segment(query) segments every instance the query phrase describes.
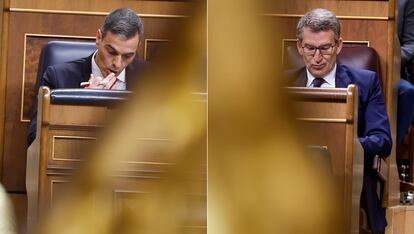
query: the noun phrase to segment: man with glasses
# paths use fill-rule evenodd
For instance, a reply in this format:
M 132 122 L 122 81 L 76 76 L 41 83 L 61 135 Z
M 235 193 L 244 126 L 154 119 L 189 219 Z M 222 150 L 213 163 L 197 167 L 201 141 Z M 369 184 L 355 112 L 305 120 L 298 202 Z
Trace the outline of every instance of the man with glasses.
M 350 84 L 355 84 L 358 88 L 359 93 L 358 114 L 358 134 L 359 140 L 364 150 L 364 176 L 363 187 L 361 197 L 361 207 L 367 212 L 368 223 L 369 227 L 373 233 L 380 233 L 384 232 L 386 225 L 385 211 L 382 207 L 376 191 L 377 182 L 376 175 L 372 169 L 372 165 L 374 156 L 386 157 L 390 154 L 392 145 L 389 123 L 379 81 L 376 73 L 368 70 L 356 69 L 337 63 L 336 59 L 343 46 L 343 41 L 340 35 L 340 24 L 334 13 L 324 9 L 315 9 L 305 14 L 300 20 L 297 26 L 296 32 L 297 40 L 297 48 L 306 66 L 294 74 L 295 78 L 294 83 L 295 86 L 309 87 L 345 88 Z

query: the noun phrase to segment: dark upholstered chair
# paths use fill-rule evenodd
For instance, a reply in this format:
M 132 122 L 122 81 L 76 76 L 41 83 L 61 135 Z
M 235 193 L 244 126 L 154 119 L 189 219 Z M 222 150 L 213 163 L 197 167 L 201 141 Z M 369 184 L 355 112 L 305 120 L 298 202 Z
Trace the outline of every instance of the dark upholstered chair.
M 37 73 L 36 92 L 38 91 L 38 83 L 46 70 L 48 66 L 71 61 L 85 57 L 89 56 L 91 54 L 96 50 L 96 46 L 95 42 L 88 42 L 66 41 L 50 41 L 43 47 L 40 55 L 38 69 Z
M 378 53 L 373 48 L 367 47 L 353 47 L 344 45 L 344 46 L 337 58 L 338 62 L 355 68 L 360 68 L 369 70 L 377 72 L 382 86 L 383 82 L 381 75 L 380 62 Z M 285 48 L 285 54 L 283 63 L 285 69 L 293 69 L 303 67 L 304 65 L 302 58 L 298 52 L 295 45 L 290 45 Z
M 96 46 L 95 42 L 87 42 L 65 41 L 50 41 L 43 47 L 40 55 L 35 88 L 35 95 L 37 98 L 37 93 L 39 89 L 39 84 L 42 77 L 48 66 L 71 61 L 85 57 L 89 56 L 96 50 Z M 35 131 L 36 127 L 34 122 L 32 121 L 29 126 L 28 146 L 32 143 L 35 138 Z M 35 101 L 34 108 L 34 115 L 36 115 L 37 101 Z

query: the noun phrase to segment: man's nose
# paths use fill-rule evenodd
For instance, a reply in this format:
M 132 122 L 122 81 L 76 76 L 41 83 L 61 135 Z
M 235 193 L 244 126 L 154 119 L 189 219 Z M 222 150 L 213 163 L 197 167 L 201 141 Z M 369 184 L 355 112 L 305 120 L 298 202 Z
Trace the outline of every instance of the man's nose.
M 116 68 L 120 68 L 122 63 L 122 59 L 120 55 L 116 56 L 115 57 L 114 55 L 113 60 L 112 62 L 114 67 Z
M 322 54 L 321 54 L 319 49 L 318 48 L 315 52 L 314 57 L 313 55 L 313 59 L 317 62 L 323 61 L 322 60 L 323 58 Z

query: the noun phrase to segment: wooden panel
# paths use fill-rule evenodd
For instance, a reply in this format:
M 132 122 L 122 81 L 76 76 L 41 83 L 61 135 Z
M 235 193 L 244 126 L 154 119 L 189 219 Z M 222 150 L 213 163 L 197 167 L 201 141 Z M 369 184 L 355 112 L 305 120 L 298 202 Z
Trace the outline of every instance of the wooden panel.
M 206 209 L 205 211 L 206 203 L 206 196 L 199 194 L 192 194 L 186 196 L 184 200 L 188 204 L 183 204 L 181 212 L 181 216 L 186 219 L 182 220 L 180 228 L 186 229 L 198 227 L 200 229 L 204 229 L 206 226 Z M 124 211 L 133 210 L 145 210 L 148 206 L 148 202 L 146 202 L 146 199 L 150 198 L 151 194 L 142 191 L 120 190 L 114 190 L 113 193 L 114 213 L 116 214 Z
M 96 138 L 91 137 L 75 136 L 55 136 L 54 137 L 52 133 L 51 145 L 52 144 L 50 156 L 51 156 L 50 161 L 80 161 L 82 157 L 88 149 L 92 148 L 96 142 Z
M 311 9 L 320 8 L 324 8 L 333 11 L 339 18 L 350 17 L 361 17 L 376 18 L 374 17 L 388 18 L 389 13 L 388 11 L 389 1 L 329 1 L 313 0 L 307 1 L 295 0 L 287 1 L 282 4 L 275 4 L 275 2 L 269 1 L 269 3 L 266 7 L 266 13 L 274 13 L 292 15 L 302 15 Z
M 63 178 L 56 176 L 51 176 L 50 179 L 50 193 L 47 194 L 50 195 L 50 207 L 52 207 L 55 202 L 56 202 L 57 198 L 61 197 L 65 192 L 67 185 L 70 182 L 66 179 L 68 178 Z
M 48 124 L 55 125 L 67 125 L 86 126 L 102 126 L 110 117 L 110 111 L 107 107 L 93 106 L 87 106 L 65 105 L 53 105 L 51 108 L 51 113 L 50 118 Z M 75 116 L 73 113 L 82 113 Z
M 345 163 L 345 153 L 346 151 L 344 143 L 346 139 L 346 129 L 345 124 L 341 123 L 314 123 L 308 122 L 303 124 L 305 131 L 310 134 L 307 141 L 308 145 L 314 145 L 327 146 L 329 151 L 331 155 L 338 156 L 332 158 L 331 162 L 334 175 L 341 177 L 345 176 L 345 170 L 346 172 Z M 333 132 L 337 133 L 335 137 L 330 134 Z M 343 183 L 339 186 L 343 189 Z
M 115 215 L 121 213 L 126 211 L 124 210 L 144 210 L 148 207 L 148 203 L 146 203 L 145 199 L 148 195 L 148 194 L 142 191 L 120 190 L 113 190 L 113 195 L 114 213 Z
M 15 216 L 17 227 L 17 233 L 26 233 L 27 212 L 27 199 L 26 194 L 12 193 L 7 194 L 10 198 L 13 205 Z
M 189 1 L 149 1 L 119 0 L 106 0 L 104 5 L 101 0 L 61 0 L 57 1 L 43 0 L 36 1 L 24 0 L 10 0 L 10 7 L 13 8 L 32 9 L 37 10 L 55 10 L 74 11 L 97 12 L 105 13 L 120 7 L 129 7 L 140 14 L 169 14 L 184 15 L 188 13 Z
M 144 60 L 151 61 L 153 61 L 154 57 L 156 57 L 157 53 L 159 53 L 160 50 L 165 49 L 165 48 L 168 44 L 168 41 L 164 39 L 145 39 L 144 46 Z
M 303 105 L 301 102 L 301 108 L 300 106 L 301 115 L 299 116 L 305 116 L 308 118 L 312 118 L 316 120 L 319 119 L 324 118 L 326 122 L 328 117 L 330 121 L 341 122 L 346 122 L 347 115 L 346 104 L 344 103 L 321 103 L 303 102 Z

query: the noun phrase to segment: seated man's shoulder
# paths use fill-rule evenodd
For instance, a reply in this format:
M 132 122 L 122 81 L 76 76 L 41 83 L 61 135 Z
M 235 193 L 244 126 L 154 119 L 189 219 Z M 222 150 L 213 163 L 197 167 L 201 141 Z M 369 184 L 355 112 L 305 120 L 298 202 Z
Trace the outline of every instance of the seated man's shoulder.
M 80 83 L 88 80 L 91 72 L 91 60 L 88 57 L 68 62 L 60 63 L 48 66 L 43 75 L 40 82 L 41 87 L 43 85 L 48 86 L 52 89 L 63 88 L 80 88 Z
M 360 84 L 367 84 L 371 85 L 374 83 L 378 83 L 379 80 L 378 75 L 376 72 L 369 70 L 360 68 L 356 68 L 352 67 L 342 64 L 339 64 L 341 73 L 344 73 L 354 81 L 355 83 Z
M 306 73 L 306 71 L 305 67 L 299 67 L 301 68 L 296 68 L 285 70 L 281 73 L 282 78 L 283 78 L 287 85 L 288 86 L 303 86 L 303 84 L 301 84 L 302 78 L 304 78 Z
M 370 70 L 350 67 L 345 65 L 341 65 L 341 67 L 342 75 L 344 71 L 346 75 L 351 81 L 351 83 L 356 84 L 358 88 L 360 96 L 364 96 L 372 94 L 372 92 L 376 93 L 380 93 L 382 92 L 381 85 L 380 81 L 376 72 Z
M 91 63 L 91 59 L 88 57 L 84 57 L 86 58 L 82 58 L 75 60 L 67 62 L 55 64 L 48 67 L 52 67 L 55 69 L 61 70 L 64 69 L 76 69 L 83 66 L 88 65 L 89 67 Z
M 341 69 L 347 71 L 351 73 L 355 73 L 359 75 L 372 76 L 376 76 L 376 72 L 366 69 L 353 67 L 343 64 L 338 65 L 341 66 Z

